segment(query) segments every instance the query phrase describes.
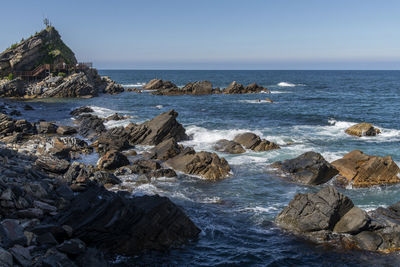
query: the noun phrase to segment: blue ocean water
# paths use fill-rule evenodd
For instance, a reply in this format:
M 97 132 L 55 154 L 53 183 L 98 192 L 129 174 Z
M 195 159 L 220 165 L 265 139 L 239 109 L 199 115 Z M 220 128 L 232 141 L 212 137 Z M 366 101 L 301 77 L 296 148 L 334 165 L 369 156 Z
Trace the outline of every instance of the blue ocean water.
M 44 119 L 73 123 L 68 113 L 71 109 L 83 105 L 91 105 L 99 116 L 107 116 L 116 112 L 133 116 L 128 121 L 109 122 L 108 127 L 134 122 L 142 122 L 170 109 L 175 109 L 179 114 L 178 120 L 183 124 L 193 139 L 183 143 L 199 150 L 213 151 L 212 145 L 221 138 L 232 139 L 238 133 L 252 131 L 271 141 L 278 143 L 283 149 L 266 152 L 249 152 L 239 155 L 218 154 L 227 159 L 232 168 L 232 176 L 222 181 L 212 182 L 182 175 L 175 179 L 162 179 L 130 188 L 134 194 L 158 194 L 167 196 L 182 207 L 189 216 L 202 230 L 198 240 L 166 253 L 153 252 L 133 258 L 117 258 L 115 266 L 136 265 L 225 266 L 400 266 L 400 257 L 398 253 L 386 255 L 359 251 L 343 251 L 309 243 L 282 231 L 273 224 L 274 218 L 293 197 L 296 193 L 313 192 L 321 188 L 304 186 L 291 183 L 277 176 L 268 165 L 273 162 L 294 157 L 311 150 L 319 152 L 330 162 L 355 149 L 376 155 L 391 155 L 396 162 L 400 163 L 400 71 L 177 71 L 101 70 L 99 74 L 108 76 L 127 87 L 139 87 L 151 79 L 156 78 L 174 81 L 179 87 L 191 81 L 208 80 L 216 87 L 225 87 L 233 80 L 245 84 L 255 82 L 271 90 L 271 94 L 188 96 L 155 96 L 148 93 L 137 94 L 128 92 L 113 96 L 107 95 L 91 99 L 69 100 L 61 99 L 35 100 L 30 104 L 37 110 L 23 113 L 25 117 L 37 118 L 38 114 Z M 365 189 L 339 189 L 360 207 L 369 210 L 400 201 L 400 185 Z M 350 137 L 343 132 L 346 128 L 358 122 L 371 122 L 383 131 L 378 137 Z M 274 103 L 263 101 L 268 96 Z

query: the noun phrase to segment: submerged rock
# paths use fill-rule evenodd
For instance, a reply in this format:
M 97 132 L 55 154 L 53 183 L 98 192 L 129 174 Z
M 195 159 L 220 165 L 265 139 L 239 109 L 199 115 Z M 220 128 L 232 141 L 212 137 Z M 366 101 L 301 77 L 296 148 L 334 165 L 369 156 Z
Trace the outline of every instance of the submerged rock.
M 224 139 L 220 139 L 222 140 L 218 140 L 214 146 L 214 149 L 217 151 L 232 154 L 240 154 L 245 152 L 245 149 L 238 143 L 237 142 Z
M 333 177 L 339 173 L 330 163 L 325 160 L 321 154 L 314 152 L 306 152 L 298 157 L 293 159 L 286 160 L 282 162 L 276 162 L 272 165 L 277 168 L 278 168 L 284 172 L 290 174 L 291 177 L 297 182 L 310 185 L 319 185 L 327 182 Z
M 368 123 L 360 123 L 355 125 L 354 125 L 344 131 L 347 133 L 347 134 L 360 137 L 365 136 L 375 136 L 381 132 L 378 128 L 375 128 L 372 124 Z
M 253 133 L 249 132 L 241 134 L 240 134 L 235 137 L 233 141 L 234 141 L 242 145 L 247 149 L 250 149 L 258 152 L 261 151 L 266 151 L 276 149 L 280 149 L 279 145 L 276 144 L 265 139 L 262 139 L 258 136 Z
M 339 172 L 340 176 L 344 177 L 344 179 L 340 179 L 345 185 L 350 184 L 355 187 L 367 187 L 377 185 L 384 185 L 400 183 L 400 179 L 398 176 L 400 169 L 390 156 L 383 157 L 367 155 L 358 150 L 354 150 L 343 157 L 331 163 Z

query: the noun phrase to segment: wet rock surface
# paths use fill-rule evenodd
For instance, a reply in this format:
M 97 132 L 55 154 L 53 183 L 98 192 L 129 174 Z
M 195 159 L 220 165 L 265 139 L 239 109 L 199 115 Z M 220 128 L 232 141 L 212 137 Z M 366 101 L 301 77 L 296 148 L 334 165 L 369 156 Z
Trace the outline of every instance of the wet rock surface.
M 240 144 L 247 149 L 250 149 L 258 152 L 262 151 L 266 151 L 281 148 L 276 144 L 265 139 L 262 139 L 258 136 L 253 133 L 249 132 L 241 134 L 240 134 L 235 137 L 233 141 Z

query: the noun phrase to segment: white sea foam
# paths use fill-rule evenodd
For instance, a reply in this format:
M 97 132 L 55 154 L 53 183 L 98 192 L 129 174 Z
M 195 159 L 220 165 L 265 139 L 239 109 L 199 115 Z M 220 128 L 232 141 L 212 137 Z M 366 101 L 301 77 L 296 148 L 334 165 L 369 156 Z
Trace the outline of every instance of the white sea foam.
M 114 128 L 115 127 L 119 127 L 121 126 L 126 127 L 130 122 L 131 124 L 131 120 L 130 119 L 127 119 L 123 120 L 112 120 L 104 122 L 105 127 L 108 129 Z
M 289 91 L 285 91 L 273 90 L 269 92 L 272 94 L 283 94 L 292 93 Z
M 143 87 L 146 83 L 144 82 L 142 83 L 127 84 L 122 84 L 123 87 L 129 87 L 127 88 L 132 87 Z
M 155 108 L 160 109 L 164 108 L 163 107 L 163 105 L 156 105 Z
M 256 206 L 254 207 L 249 207 L 238 210 L 241 211 L 249 211 L 257 213 L 269 213 L 269 212 L 278 210 L 277 208 L 272 206 L 268 207 L 264 207 Z
M 283 87 L 294 87 L 297 85 L 289 82 L 281 82 L 277 84 L 278 86 Z
M 240 100 L 238 101 L 244 103 L 259 104 L 272 104 L 272 102 L 265 100 L 258 99 L 256 100 Z
M 250 131 L 256 134 L 261 135 L 263 134 L 259 131 L 252 131 L 248 129 L 241 129 L 219 130 L 211 130 L 204 128 L 200 127 L 193 125 L 195 126 L 190 126 L 186 128 L 186 132 L 188 135 L 193 137 L 192 140 L 187 141 L 183 142 L 184 145 L 193 146 L 197 149 L 202 150 L 212 150 L 212 146 L 220 139 L 224 139 L 233 140 L 236 135 Z

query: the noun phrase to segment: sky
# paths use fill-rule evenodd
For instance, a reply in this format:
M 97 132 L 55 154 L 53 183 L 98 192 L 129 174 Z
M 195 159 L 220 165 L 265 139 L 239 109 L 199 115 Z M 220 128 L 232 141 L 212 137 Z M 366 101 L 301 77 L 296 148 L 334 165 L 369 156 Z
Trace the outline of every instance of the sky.
M 134 1 L 70 0 L 66 1 L 50 0 L 15 0 L 1 2 L 0 31 L 0 51 L 44 28 L 43 18 L 47 17 L 60 33 L 65 43 L 74 51 L 79 62 L 92 62 L 99 69 L 280 69 L 354 69 L 361 70 L 400 69 L 400 1 L 396 0 L 273 0 L 150 0 Z

